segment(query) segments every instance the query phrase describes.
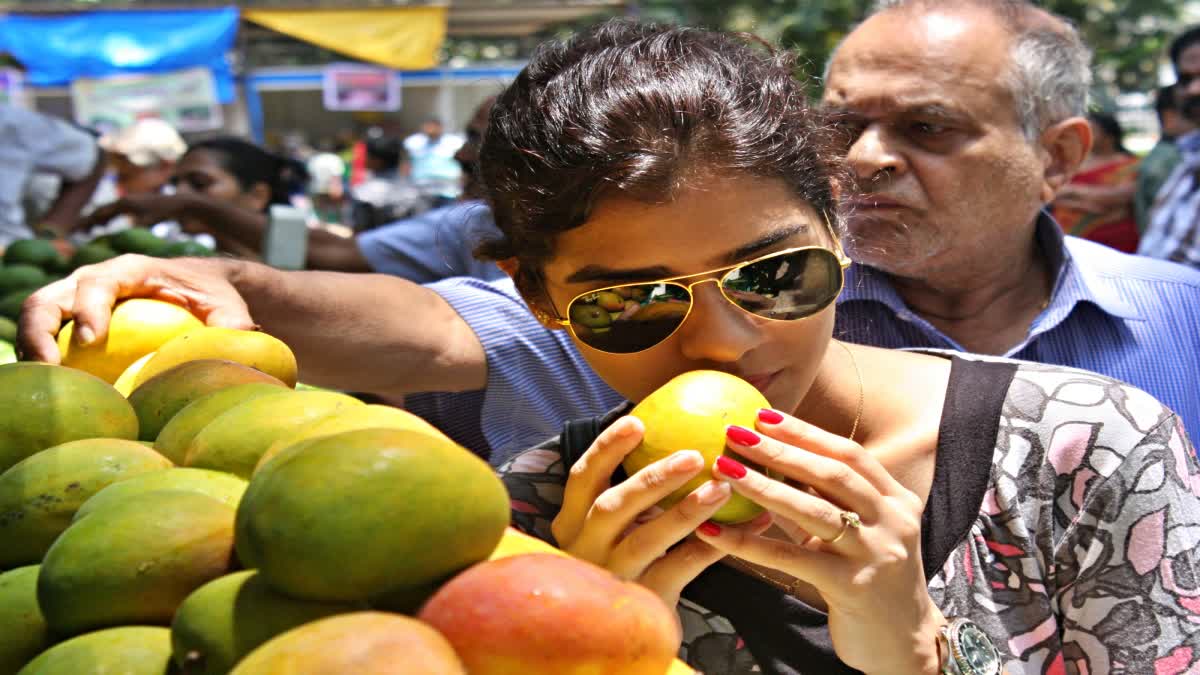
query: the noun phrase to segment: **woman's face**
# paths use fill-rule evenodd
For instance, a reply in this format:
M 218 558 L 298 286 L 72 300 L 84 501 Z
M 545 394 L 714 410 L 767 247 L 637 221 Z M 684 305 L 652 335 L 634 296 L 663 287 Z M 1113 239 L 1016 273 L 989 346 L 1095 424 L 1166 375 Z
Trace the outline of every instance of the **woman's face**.
M 214 154 L 204 149 L 188 151 L 180 160 L 175 169 L 174 180 L 178 192 L 183 193 L 202 194 L 221 202 L 231 203 L 256 212 L 264 210 L 269 199 L 265 185 L 260 184 L 249 190 L 243 190 L 236 177 L 225 169 Z
M 565 315 L 568 303 L 580 293 L 621 283 L 639 282 L 698 273 L 735 264 L 789 248 L 811 245 L 830 246 L 832 242 L 822 218 L 806 203 L 790 192 L 782 181 L 739 176 L 693 180 L 668 204 L 651 205 L 624 198 L 601 200 L 585 224 L 558 236 L 555 256 L 544 267 L 546 288 L 559 316 Z M 728 302 L 715 283 L 702 283 L 693 288 L 693 309 L 684 324 L 666 340 L 642 352 L 627 355 L 602 353 L 581 344 L 581 352 L 600 376 L 629 400 L 638 401 L 680 373 L 698 369 L 713 369 L 739 375 L 761 389 L 775 408 L 793 412 L 810 388 L 832 334 L 834 315 L 833 305 L 814 316 L 790 322 L 762 320 Z

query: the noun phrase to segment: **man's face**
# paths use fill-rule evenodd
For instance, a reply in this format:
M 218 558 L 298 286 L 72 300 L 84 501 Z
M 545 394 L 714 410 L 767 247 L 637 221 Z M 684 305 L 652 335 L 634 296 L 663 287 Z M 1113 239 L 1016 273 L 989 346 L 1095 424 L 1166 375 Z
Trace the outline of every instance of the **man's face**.
M 1174 139 L 1189 133 L 1197 128 L 1197 123 L 1186 117 L 1176 109 L 1164 110 L 1161 115 L 1161 131 L 1165 137 Z
M 851 194 L 848 247 L 853 258 L 905 278 L 929 278 L 941 270 L 963 270 L 1013 249 L 1016 239 L 1029 246 L 1032 225 L 1045 193 L 1042 153 L 1022 134 L 1013 97 L 1002 79 L 1009 68 L 1009 37 L 988 12 L 967 9 L 950 12 L 886 12 L 872 17 L 848 37 L 831 64 L 824 99 L 826 105 L 842 114 L 848 134 L 847 159 L 859 183 Z
M 1182 51 L 1176 67 L 1180 108 L 1181 112 L 1194 124 L 1200 124 L 1200 42 L 1189 46 Z
M 443 132 L 443 127 L 439 122 L 433 121 L 426 121 L 421 128 L 423 133 L 432 139 L 435 139 L 441 136 Z
M 157 194 L 170 179 L 174 167 L 173 163 L 163 161 L 148 167 L 137 166 L 122 154 L 112 153 L 109 157 L 110 165 L 113 169 L 123 194 Z
M 489 99 L 477 108 L 473 117 L 466 126 L 464 143 L 456 153 L 454 157 L 462 167 L 464 179 L 464 198 L 480 198 L 482 191 L 478 180 L 477 171 L 478 157 L 481 141 L 488 124 L 490 111 L 494 101 Z

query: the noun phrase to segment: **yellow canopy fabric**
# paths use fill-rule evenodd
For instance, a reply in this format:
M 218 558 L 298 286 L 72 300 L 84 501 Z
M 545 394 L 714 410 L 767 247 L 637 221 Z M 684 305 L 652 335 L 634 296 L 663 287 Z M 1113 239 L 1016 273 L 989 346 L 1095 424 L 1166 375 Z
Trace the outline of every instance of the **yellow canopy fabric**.
M 402 70 L 425 69 L 437 66 L 437 54 L 446 35 L 447 7 L 396 7 L 367 9 L 242 9 L 242 17 L 273 30 L 354 58 Z

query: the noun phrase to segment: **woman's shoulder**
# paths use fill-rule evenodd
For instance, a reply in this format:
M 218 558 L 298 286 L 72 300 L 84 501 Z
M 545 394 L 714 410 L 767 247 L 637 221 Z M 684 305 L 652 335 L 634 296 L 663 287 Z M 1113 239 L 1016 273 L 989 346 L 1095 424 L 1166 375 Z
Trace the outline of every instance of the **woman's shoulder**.
M 1002 357 L 962 353 L 949 350 L 922 349 L 912 351 L 944 357 L 956 362 L 957 381 L 971 383 L 976 389 L 985 380 L 991 385 L 1003 386 L 1002 424 L 1036 433 L 1053 431 L 1068 424 L 1103 425 L 1105 437 L 1140 439 L 1178 417 L 1173 411 L 1150 394 L 1135 386 L 1096 372 L 1065 366 L 1032 362 Z
M 1005 425 L 1054 437 L 1073 427 L 1077 432 L 1089 427 L 1100 445 L 1111 447 L 1141 442 L 1145 437 L 1166 426 L 1179 423 L 1173 411 L 1150 394 L 1132 385 L 1095 372 L 1062 366 L 1024 362 L 1013 362 L 1017 365 L 1004 402 L 1003 413 Z
M 1193 449 L 1176 414 L 1150 394 L 1130 384 L 1097 373 L 1069 367 L 971 355 L 951 355 L 957 360 L 961 380 L 977 382 L 987 377 L 1005 378 L 995 434 L 991 483 L 1002 491 L 1049 495 L 1065 489 L 1081 489 L 1085 484 L 1094 486 L 1114 475 L 1135 476 L 1158 456 L 1172 456 L 1181 476 L 1195 473 L 1196 462 Z M 998 372 L 994 364 L 1003 364 L 1007 369 Z
M 1134 498 L 1136 492 L 1146 499 L 1186 497 L 1193 506 L 1200 483 L 1200 464 L 1176 414 L 1148 393 L 1128 384 L 1097 373 L 1052 365 L 1021 363 L 1016 368 L 1004 403 L 993 458 L 991 504 L 1005 503 L 1038 520 L 1050 509 L 1056 526 L 1055 544 L 1087 513 L 1097 514 Z

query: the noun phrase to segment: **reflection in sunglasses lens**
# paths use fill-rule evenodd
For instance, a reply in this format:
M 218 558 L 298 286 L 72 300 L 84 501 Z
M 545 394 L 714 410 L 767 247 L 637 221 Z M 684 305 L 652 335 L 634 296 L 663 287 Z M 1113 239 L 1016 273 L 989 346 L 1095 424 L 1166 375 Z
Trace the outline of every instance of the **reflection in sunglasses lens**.
M 676 330 L 688 314 L 693 299 L 686 286 L 671 281 L 604 289 L 575 298 L 569 309 L 570 324 L 578 339 L 597 350 L 612 353 L 632 353 L 647 349 L 664 340 Z M 722 290 L 729 300 L 743 309 L 760 317 L 779 320 L 794 320 L 813 315 L 833 302 L 841 288 L 841 265 L 836 255 L 827 249 L 803 249 L 747 264 L 730 271 L 722 280 Z
M 756 262 L 734 270 L 727 275 L 723 283 L 723 288 L 727 297 L 742 308 L 764 318 L 783 320 L 792 320 L 807 317 L 820 311 L 835 299 L 841 285 L 841 268 L 836 256 L 830 251 L 823 249 L 806 249 Z
M 575 334 L 581 341 L 599 350 L 614 353 L 629 353 L 644 350 L 662 341 L 676 329 L 686 315 L 690 304 L 690 294 L 680 285 L 660 283 L 631 286 L 608 289 L 580 297 L 570 307 L 570 317 Z

